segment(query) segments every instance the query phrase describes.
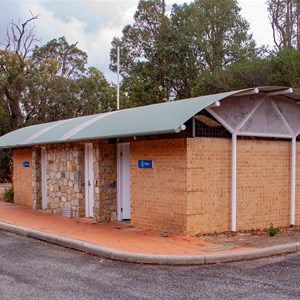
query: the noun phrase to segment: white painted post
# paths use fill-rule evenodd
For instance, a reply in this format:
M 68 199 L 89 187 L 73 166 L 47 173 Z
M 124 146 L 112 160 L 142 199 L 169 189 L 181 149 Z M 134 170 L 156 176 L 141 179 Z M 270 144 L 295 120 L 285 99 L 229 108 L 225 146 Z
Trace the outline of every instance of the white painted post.
M 47 148 L 43 147 L 41 149 L 41 181 L 42 187 L 41 185 L 42 193 L 42 210 L 47 209 L 48 204 L 47 197 L 47 181 L 46 177 L 47 171 L 47 158 L 46 149 Z
M 233 133 L 232 136 L 232 214 L 231 229 L 232 231 L 236 231 L 236 218 L 237 220 L 236 211 L 236 169 L 237 149 L 237 137 L 236 133 Z
M 295 201 L 296 183 L 296 137 L 292 138 L 292 142 L 291 161 L 291 197 L 290 202 L 291 200 L 290 207 L 290 225 L 294 226 L 295 224 Z
M 120 48 L 118 45 L 117 50 L 117 110 L 119 110 L 120 106 L 120 98 L 119 83 L 119 75 L 120 67 L 119 69 L 120 59 Z

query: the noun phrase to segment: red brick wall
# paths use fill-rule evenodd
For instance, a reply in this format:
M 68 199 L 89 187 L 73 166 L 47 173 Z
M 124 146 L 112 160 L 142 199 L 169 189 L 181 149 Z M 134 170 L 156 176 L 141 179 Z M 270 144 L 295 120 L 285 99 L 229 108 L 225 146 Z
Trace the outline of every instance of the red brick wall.
M 14 198 L 14 202 L 21 205 L 32 206 L 32 149 L 23 149 L 19 150 L 13 150 L 13 180 Z M 27 167 L 23 166 L 23 162 L 29 162 L 31 166 Z

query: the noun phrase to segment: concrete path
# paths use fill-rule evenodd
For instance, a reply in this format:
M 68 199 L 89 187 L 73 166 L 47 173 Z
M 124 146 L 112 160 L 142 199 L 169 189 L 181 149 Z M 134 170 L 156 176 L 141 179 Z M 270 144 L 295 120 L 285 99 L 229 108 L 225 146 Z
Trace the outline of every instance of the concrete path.
M 279 245 L 266 248 L 235 248 L 227 247 L 221 244 L 207 242 L 197 237 L 187 237 L 178 235 L 168 234 L 159 231 L 151 230 L 146 230 L 134 228 L 128 224 L 120 222 L 102 223 L 95 223 L 90 219 L 69 219 L 57 215 L 53 215 L 40 211 L 35 211 L 29 208 L 8 203 L 0 202 L 0 230 L 4 230 L 29 237 L 38 239 L 97 255 L 107 258 L 132 262 L 158 264 L 203 264 L 229 262 L 266 257 L 272 255 L 295 252 L 300 250 L 300 243 L 295 243 L 283 245 Z

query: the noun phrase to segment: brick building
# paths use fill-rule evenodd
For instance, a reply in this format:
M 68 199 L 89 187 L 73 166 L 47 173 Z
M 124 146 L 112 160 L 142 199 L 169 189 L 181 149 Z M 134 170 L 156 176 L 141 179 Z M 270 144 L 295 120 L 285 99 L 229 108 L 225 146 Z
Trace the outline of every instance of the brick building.
M 263 228 L 273 223 L 277 226 L 300 225 L 300 149 L 298 139 L 300 131 L 300 90 L 281 87 L 261 87 L 153 105 L 27 127 L 12 132 L 0 138 L 0 148 L 13 148 L 15 202 L 58 214 L 68 214 L 74 217 L 91 217 L 100 222 L 130 219 L 133 226 L 189 235 L 256 228 Z

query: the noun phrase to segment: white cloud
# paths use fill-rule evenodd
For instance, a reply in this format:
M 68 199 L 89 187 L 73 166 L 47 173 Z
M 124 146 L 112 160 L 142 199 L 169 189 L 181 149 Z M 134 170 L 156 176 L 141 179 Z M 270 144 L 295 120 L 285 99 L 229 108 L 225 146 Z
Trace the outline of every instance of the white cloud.
M 3 39 L 3 29 L 4 19 L 7 23 L 12 19 L 16 20 L 19 18 L 23 21 L 30 17 L 29 10 L 36 14 L 40 15 L 36 28 L 37 36 L 42 36 L 42 46 L 54 38 L 65 36 L 69 43 L 73 43 L 78 42 L 78 48 L 88 53 L 89 61 L 89 65 L 97 67 L 104 73 L 108 80 L 115 80 L 116 76 L 109 71 L 109 58 L 111 43 L 114 36 L 120 36 L 124 26 L 133 22 L 133 16 L 138 4 L 138 0 L 54 0 L 50 1 L 40 0 L 0 0 L 1 6 L 0 17 L 2 28 L 0 28 L 0 39 Z M 254 34 L 254 38 L 259 45 L 266 44 L 272 44 L 272 37 L 265 0 L 238 0 L 242 9 L 241 14 L 247 19 L 251 26 L 251 30 Z M 166 0 L 169 9 L 175 1 L 179 4 L 192 1 L 176 0 Z

